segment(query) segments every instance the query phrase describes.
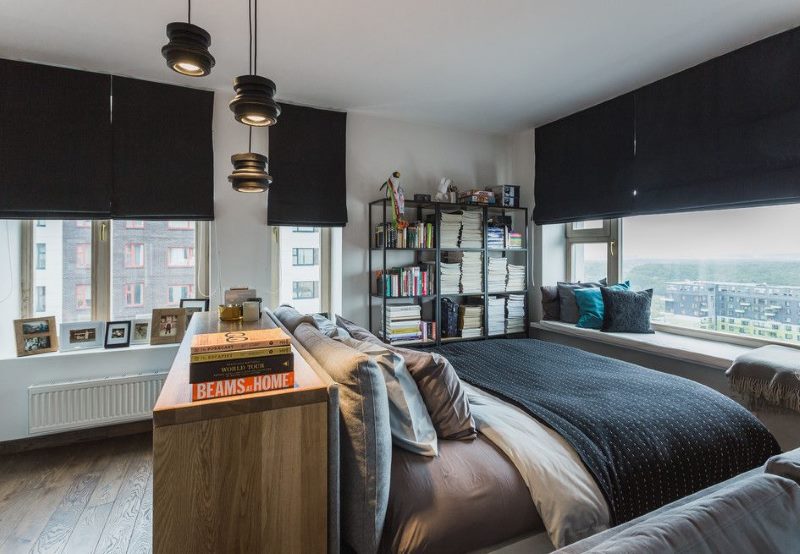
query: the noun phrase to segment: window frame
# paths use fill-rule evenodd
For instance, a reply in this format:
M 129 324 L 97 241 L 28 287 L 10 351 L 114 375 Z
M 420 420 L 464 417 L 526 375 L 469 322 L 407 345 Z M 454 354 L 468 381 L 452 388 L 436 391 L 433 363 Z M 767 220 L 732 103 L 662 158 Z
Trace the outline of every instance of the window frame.
M 46 271 L 47 267 L 47 252 L 46 243 L 42 242 L 36 242 L 35 245 L 35 269 L 39 271 Z
M 75 285 L 75 302 L 76 310 L 90 310 L 92 306 L 92 288 L 91 284 L 80 283 Z M 88 296 L 84 294 L 82 303 L 78 302 L 80 297 L 78 293 L 79 290 L 88 290 Z M 85 305 L 88 299 L 88 305 Z
M 576 245 L 605 243 L 607 247 L 607 265 L 606 278 L 610 284 L 619 282 L 621 274 L 621 257 L 620 252 L 621 226 L 618 219 L 604 220 L 602 228 L 575 229 L 575 223 L 565 223 L 565 231 L 566 263 L 565 272 L 568 281 L 574 281 L 573 247 Z
M 140 281 L 135 281 L 133 282 L 125 283 L 123 287 L 123 295 L 125 299 L 124 307 L 128 308 L 132 308 L 144 306 L 144 282 Z M 129 294 L 134 301 L 136 296 L 135 291 L 137 289 L 131 287 L 137 287 L 141 292 L 139 302 L 128 302 Z
M 179 305 L 181 299 L 185 298 L 189 299 L 194 298 L 194 294 L 195 284 L 169 284 L 168 287 L 167 303 L 171 306 Z M 182 296 L 173 302 L 172 298 L 172 293 L 173 289 L 179 289 L 187 289 L 186 296 Z
M 176 246 L 172 247 L 167 247 L 167 268 L 182 268 L 184 269 L 194 267 L 196 266 L 195 249 L 194 245 L 190 247 L 184 246 Z M 187 258 L 187 264 L 173 264 L 171 252 L 175 250 L 184 250 L 191 253 L 191 256 Z
M 144 243 L 136 242 L 129 242 L 125 244 L 124 257 L 124 267 L 127 269 L 140 269 L 145 267 Z M 134 259 L 137 251 L 140 253 L 139 259 Z
M 316 280 L 300 280 L 292 282 L 292 294 L 293 300 L 311 300 L 315 299 L 320 298 L 320 294 L 321 290 L 320 281 Z M 298 285 L 302 283 L 312 283 L 312 296 L 297 296 Z
M 319 265 L 319 249 L 314 247 L 292 247 L 292 265 L 295 267 L 311 267 Z M 311 251 L 311 263 L 300 263 L 300 251 Z

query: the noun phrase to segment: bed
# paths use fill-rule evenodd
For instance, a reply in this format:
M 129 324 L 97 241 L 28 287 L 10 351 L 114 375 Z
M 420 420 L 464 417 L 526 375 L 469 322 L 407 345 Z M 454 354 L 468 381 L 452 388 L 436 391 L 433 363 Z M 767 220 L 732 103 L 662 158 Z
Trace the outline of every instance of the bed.
M 491 551 L 493 547 L 527 536 L 544 551 L 571 544 L 680 498 L 758 466 L 780 451 L 773 437 L 754 417 L 733 401 L 701 385 L 686 380 L 564 346 L 528 339 L 452 343 L 435 349 L 453 363 L 469 401 L 479 436 L 471 441 L 441 440 L 437 458 L 422 457 L 393 446 L 379 401 L 366 411 L 364 399 L 342 411 L 340 422 L 341 525 L 343 544 L 358 552 L 444 552 Z M 323 333 L 311 319 L 280 317 L 302 345 L 340 385 L 339 396 L 344 405 L 374 383 L 350 380 L 341 367 L 363 359 Z

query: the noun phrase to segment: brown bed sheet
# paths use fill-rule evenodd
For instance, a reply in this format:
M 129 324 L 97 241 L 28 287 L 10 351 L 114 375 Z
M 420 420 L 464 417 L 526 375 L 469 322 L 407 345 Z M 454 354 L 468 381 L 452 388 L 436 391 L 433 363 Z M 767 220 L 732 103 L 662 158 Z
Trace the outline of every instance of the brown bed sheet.
M 514 466 L 494 444 L 481 434 L 471 442 L 439 440 L 439 456 L 435 458 L 416 455 L 394 446 L 392 454 L 391 487 L 381 546 L 381 552 L 404 553 L 463 553 L 502 542 L 523 534 L 544 530 L 544 526 L 534 506 L 527 486 Z

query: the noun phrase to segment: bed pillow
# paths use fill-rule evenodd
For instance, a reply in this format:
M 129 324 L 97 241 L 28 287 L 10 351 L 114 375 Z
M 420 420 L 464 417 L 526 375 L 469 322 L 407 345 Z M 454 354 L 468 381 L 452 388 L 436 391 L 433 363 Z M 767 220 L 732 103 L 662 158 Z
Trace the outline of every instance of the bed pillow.
M 540 286 L 542 301 L 543 319 L 546 320 L 560 320 L 560 305 L 557 286 Z
M 574 291 L 577 289 L 590 288 L 599 288 L 607 285 L 606 278 L 598 282 L 577 283 L 561 282 L 557 282 L 560 316 L 560 320 L 567 323 L 577 324 L 580 316 L 578 306 L 575 299 L 575 295 Z
M 320 314 L 314 314 L 312 316 L 317 327 L 323 334 L 331 338 L 349 338 L 350 335 L 344 328 L 337 326 L 335 322 Z
M 601 291 L 604 307 L 604 317 L 602 331 L 611 332 L 642 333 L 654 333 L 650 324 L 651 307 L 653 290 L 651 289 L 636 292 L 628 290 L 614 290 L 609 287 L 601 287 Z
M 294 333 L 295 329 L 302 323 L 307 323 L 316 328 L 317 324 L 312 315 L 306 314 L 300 314 L 294 307 L 287 305 L 280 305 L 274 312 L 275 315 L 287 329 L 290 333 Z
M 352 322 L 337 315 L 337 324 L 345 328 L 354 338 L 379 344 L 403 356 L 407 368 L 417 385 L 439 438 L 453 440 L 472 440 L 477 434 L 475 423 L 470 410 L 466 393 L 455 370 L 448 360 L 439 354 L 409 349 L 385 344 L 372 333 Z
M 382 535 L 388 502 L 390 483 L 392 442 L 388 398 L 383 373 L 371 357 L 340 342 L 327 337 L 310 324 L 302 323 L 295 329 L 295 336 L 338 385 L 340 410 L 341 520 L 343 539 L 358 552 L 376 552 Z
M 576 327 L 592 329 L 601 329 L 604 318 L 604 305 L 601 290 L 597 288 L 588 288 L 584 289 L 576 289 L 574 293 L 580 316 Z M 608 287 L 615 290 L 630 290 L 630 281 L 625 282 Z
M 426 456 L 438 456 L 437 435 L 425 404 L 415 383 L 407 368 L 402 356 L 386 348 L 368 341 L 361 341 L 351 338 L 342 338 L 343 343 L 370 356 L 382 370 L 386 385 L 389 405 L 390 426 L 394 444 L 410 452 Z

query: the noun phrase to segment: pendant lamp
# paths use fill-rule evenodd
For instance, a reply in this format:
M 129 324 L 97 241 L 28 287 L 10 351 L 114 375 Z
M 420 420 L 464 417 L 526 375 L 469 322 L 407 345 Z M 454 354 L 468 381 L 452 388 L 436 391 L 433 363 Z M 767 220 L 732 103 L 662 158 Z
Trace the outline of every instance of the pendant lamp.
M 248 0 L 249 28 L 250 32 L 249 53 L 250 63 L 249 68 L 250 74 L 237 77 L 234 81 L 235 96 L 229 105 L 237 121 L 250 126 L 264 127 L 276 124 L 280 111 L 280 107 L 274 100 L 276 89 L 275 83 L 267 78 L 257 75 L 257 40 L 258 36 L 257 27 L 258 20 L 257 11 L 257 0 Z
M 228 179 L 231 183 L 233 189 L 239 192 L 250 193 L 266 192 L 272 182 L 272 178 L 267 172 L 268 158 L 264 155 L 252 152 L 252 128 L 249 129 L 249 147 L 247 153 L 232 154 L 231 159 L 234 168 Z
M 191 23 L 191 0 L 188 0 L 188 23 L 172 22 L 167 25 L 166 31 L 169 42 L 162 47 L 162 54 L 166 60 L 168 67 L 180 74 L 195 77 L 201 77 L 209 74 L 216 61 L 208 50 L 211 43 L 209 32 Z

